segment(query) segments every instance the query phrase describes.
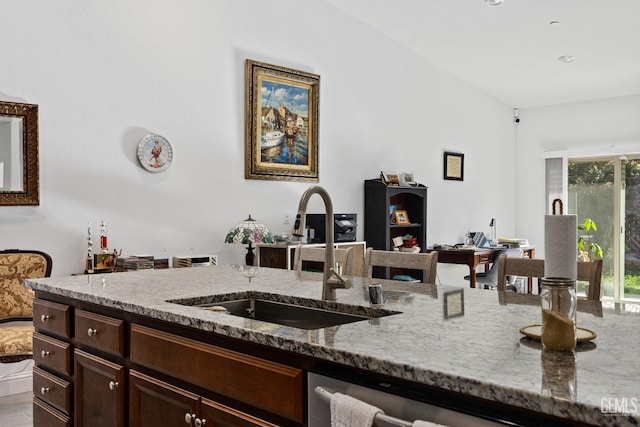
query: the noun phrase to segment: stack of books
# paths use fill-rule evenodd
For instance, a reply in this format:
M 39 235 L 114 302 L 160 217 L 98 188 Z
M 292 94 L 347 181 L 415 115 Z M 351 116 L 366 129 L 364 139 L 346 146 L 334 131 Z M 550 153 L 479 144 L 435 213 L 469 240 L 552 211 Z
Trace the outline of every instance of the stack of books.
M 154 259 L 154 269 L 168 269 L 169 267 L 169 262 L 168 258 L 164 258 L 162 259 Z
M 125 258 L 118 258 L 116 266 L 116 271 L 134 271 L 154 268 L 154 261 L 153 256 L 149 257 L 130 256 Z
M 528 239 L 518 238 L 499 238 L 498 240 L 498 244 L 501 245 L 506 246 L 510 248 L 517 248 L 522 247 L 529 246 L 529 242 Z

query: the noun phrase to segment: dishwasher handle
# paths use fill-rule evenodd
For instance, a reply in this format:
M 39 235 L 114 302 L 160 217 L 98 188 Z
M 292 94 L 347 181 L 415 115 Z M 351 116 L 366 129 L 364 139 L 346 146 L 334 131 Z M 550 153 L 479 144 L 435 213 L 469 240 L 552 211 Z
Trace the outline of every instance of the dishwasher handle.
M 393 417 L 380 413 L 375 416 L 373 424 L 374 427 L 412 427 L 412 423 Z M 314 391 L 317 397 L 322 401 L 328 405 L 330 405 L 331 398 L 334 393 L 325 388 L 320 386 L 316 386 Z

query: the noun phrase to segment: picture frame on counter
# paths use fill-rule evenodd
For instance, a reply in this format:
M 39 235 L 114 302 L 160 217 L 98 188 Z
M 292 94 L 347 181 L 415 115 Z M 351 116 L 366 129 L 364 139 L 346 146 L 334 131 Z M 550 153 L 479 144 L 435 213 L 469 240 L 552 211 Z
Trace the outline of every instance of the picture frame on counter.
M 320 76 L 307 72 L 246 59 L 245 106 L 245 179 L 315 182 L 319 182 L 318 153 L 319 99 Z
M 462 288 L 460 289 L 454 290 L 443 293 L 443 305 L 444 303 L 443 314 L 444 318 L 446 319 L 463 316 L 464 314 L 464 293 Z

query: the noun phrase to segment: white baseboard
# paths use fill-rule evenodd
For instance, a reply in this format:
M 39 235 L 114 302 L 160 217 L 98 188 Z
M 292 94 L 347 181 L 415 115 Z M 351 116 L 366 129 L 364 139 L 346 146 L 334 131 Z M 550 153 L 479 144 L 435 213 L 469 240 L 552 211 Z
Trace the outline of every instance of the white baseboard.
M 21 393 L 28 392 L 33 390 L 33 360 L 28 360 L 26 361 L 9 364 L 2 367 L 1 370 L 4 375 L 0 377 L 0 397 Z

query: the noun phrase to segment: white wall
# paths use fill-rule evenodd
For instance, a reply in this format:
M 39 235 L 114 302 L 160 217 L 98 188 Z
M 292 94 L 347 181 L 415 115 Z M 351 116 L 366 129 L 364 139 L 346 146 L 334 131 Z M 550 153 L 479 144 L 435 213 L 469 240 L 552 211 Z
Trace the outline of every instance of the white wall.
M 544 157 L 546 152 L 554 152 L 561 156 L 581 156 L 632 153 L 640 153 L 640 95 L 585 102 L 520 110 L 521 123 L 517 126 L 516 149 L 517 166 L 516 181 L 516 231 L 518 235 L 527 236 L 533 244 L 537 244 L 536 257 L 544 258 L 544 215 L 548 213 L 545 200 L 545 164 Z
M 413 171 L 417 180 L 429 187 L 429 244 L 461 242 L 466 230 L 488 230 L 489 219 L 497 218 L 499 234 L 512 235 L 515 231 L 512 107 L 505 106 L 322 1 L 302 2 L 291 0 L 212 0 L 56 1 L 23 0 L 19 2 L 4 1 L 0 22 L 0 99 L 33 103 L 40 105 L 41 204 L 37 207 L 0 207 L 0 247 L 38 248 L 53 255 L 53 276 L 81 272 L 86 251 L 86 223 L 91 220 L 96 233 L 100 220 L 108 222 L 110 248 L 123 248 L 123 254 L 150 254 L 162 257 L 190 254 L 217 253 L 222 263 L 242 263 L 245 249 L 241 246 L 222 243 L 227 230 L 249 214 L 270 226 L 274 232 L 291 231 L 282 222 L 283 210 L 294 216 L 299 198 L 309 183 L 244 180 L 244 62 L 248 58 L 320 74 L 320 184 L 331 193 L 336 211 L 355 211 L 361 216 L 358 238 L 362 238 L 363 180 L 376 177 L 380 170 Z M 152 174 L 140 168 L 135 154 L 139 140 L 150 131 L 167 137 L 174 148 L 174 164 L 164 173 Z M 448 150 L 465 153 L 465 182 L 442 180 L 442 152 Z M 319 197 L 313 208 L 321 212 Z

